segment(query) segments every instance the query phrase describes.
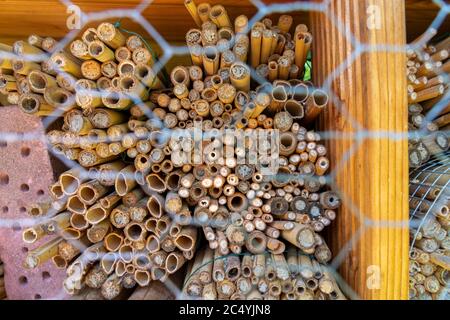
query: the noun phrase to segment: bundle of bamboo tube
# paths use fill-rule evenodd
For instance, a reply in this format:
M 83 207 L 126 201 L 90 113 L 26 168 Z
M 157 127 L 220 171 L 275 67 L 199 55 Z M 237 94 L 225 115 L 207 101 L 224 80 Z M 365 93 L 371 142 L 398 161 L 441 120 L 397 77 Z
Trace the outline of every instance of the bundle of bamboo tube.
M 312 257 L 306 255 L 291 245 L 285 253 L 277 254 L 262 253 L 257 255 L 250 254 L 221 256 L 218 251 L 205 248 L 199 252 L 189 265 L 183 289 L 183 294 L 190 299 L 221 300 L 314 300 L 346 300 L 329 268 Z
M 408 54 L 407 71 L 409 104 L 408 108 L 409 118 L 409 130 L 413 131 L 409 143 L 409 156 L 410 166 L 416 168 L 427 162 L 431 156 L 446 152 L 449 148 L 448 132 L 450 128 L 450 116 L 449 83 L 448 79 L 450 71 L 450 61 L 449 57 L 450 47 L 450 36 L 444 40 L 436 44 L 429 44 L 418 50 L 410 50 Z M 417 130 L 421 130 L 421 133 L 416 133 Z
M 55 39 L 48 37 L 44 38 L 33 34 L 26 41 L 16 41 L 12 47 L 0 44 L 0 94 L 6 94 L 9 103 L 18 105 L 24 112 L 41 116 L 52 115 L 58 116 L 58 109 L 61 113 L 76 109 L 80 111 L 80 116 L 67 125 L 67 131 L 83 134 L 92 127 L 87 119 L 94 109 L 108 108 L 117 111 L 130 109 L 133 100 L 147 101 L 147 88 L 161 88 L 162 84 L 157 75 L 153 74 L 150 68 L 155 58 L 142 39 L 135 35 L 127 36 L 111 23 L 102 23 L 96 28 L 90 28 L 82 34 L 82 39 L 73 40 L 68 47 L 58 50 L 59 44 Z M 15 54 L 15 59 L 3 58 L 1 53 Z M 106 112 L 105 116 L 114 118 L 114 114 Z
M 411 241 L 409 273 L 410 277 L 410 299 L 426 300 L 431 299 L 448 299 L 448 293 L 450 262 L 449 212 L 448 173 L 448 159 L 450 119 L 449 86 L 448 78 L 450 62 L 449 56 L 450 44 L 450 37 L 436 44 L 428 44 L 416 50 L 408 51 L 408 57 L 407 68 L 409 104 L 408 108 L 410 137 L 409 144 L 409 159 L 411 168 L 418 168 L 411 172 L 410 189 L 410 233 Z M 442 163 L 437 159 L 444 159 Z
M 99 166 L 95 180 L 75 169 L 70 170 L 62 174 L 57 182 L 50 187 L 52 197 L 51 201 L 33 205 L 28 208 L 28 213 L 36 218 L 40 218 L 44 221 L 23 231 L 23 240 L 27 243 L 32 244 L 46 235 L 59 234 L 56 238 L 29 252 L 25 262 L 26 268 L 34 268 L 51 259 L 58 268 L 67 268 L 67 278 L 64 283 L 64 289 L 70 294 L 77 294 L 85 287 L 101 290 L 101 295 L 106 299 L 113 299 L 125 296 L 134 285 L 146 286 L 153 280 L 165 281 L 167 277 L 181 268 L 185 261 L 193 257 L 197 241 L 197 230 L 191 226 L 173 223 L 175 218 L 165 212 L 164 198 L 161 194 L 146 193 L 134 180 L 134 166 L 118 161 Z
M 59 267 L 68 269 L 64 289 L 78 299 L 119 299 L 128 296 L 132 287 L 154 285 L 152 280 L 165 280 L 196 255 L 197 237 L 205 236 L 210 249 L 221 255 L 248 253 L 258 255 L 267 252 L 281 258 L 286 250 L 285 240 L 296 246 L 300 252 L 323 264 L 331 260 L 331 253 L 320 233 L 335 217 L 341 200 L 336 193 L 326 190 L 326 174 L 331 164 L 319 134 L 307 128 L 328 104 L 328 95 L 311 83 L 300 81 L 312 38 L 304 25 L 297 26 L 294 41 L 289 33 L 292 17 L 282 16 L 276 27 L 267 19 L 252 29 L 252 33 L 262 32 L 261 46 L 252 40 L 251 56 L 246 16 L 237 17 L 234 31 L 223 6 L 208 7 L 205 3 L 194 10 L 192 1 L 185 1 L 196 22 L 202 21 L 202 29 L 191 29 L 186 37 L 194 65 L 175 67 L 170 74 L 171 88 L 166 88 L 152 69 L 154 59 L 138 36 L 125 37 L 113 24 L 102 23 L 97 29 L 86 29 L 81 39 L 70 43 L 70 61 L 62 59 L 67 52 L 52 53 L 52 58 L 66 73 L 72 71 L 71 77 L 55 82 L 51 75 L 34 70 L 28 75 L 32 97 L 44 103 L 55 102 L 64 119 L 62 130 L 52 130 L 47 135 L 52 150 L 81 165 L 64 173 L 50 189 L 51 200 L 28 207 L 28 213 L 41 222 L 23 232 L 24 241 L 31 244 L 48 234 L 58 234 L 55 239 L 29 253 L 24 265 L 33 268 L 50 259 Z M 246 64 L 248 55 L 262 78 L 271 81 L 260 85 L 251 82 L 251 68 Z M 281 71 L 264 76 L 264 65 L 271 62 Z M 267 155 L 256 154 L 256 163 L 238 161 L 248 158 L 255 148 Z M 198 146 L 194 137 L 197 129 L 205 132 Z M 262 131 L 270 134 L 257 143 L 254 134 Z M 278 170 L 265 175 L 264 168 L 275 163 Z M 21 95 L 19 106 L 30 100 Z M 236 134 L 230 137 L 225 133 L 230 129 Z M 226 157 L 220 151 L 219 144 L 224 146 Z M 277 132 L 280 139 L 271 140 Z
M 410 299 L 448 299 L 449 274 L 450 268 L 450 195 L 448 187 L 450 165 L 446 163 L 441 165 L 438 161 L 433 165 L 427 165 L 412 172 L 410 184 L 410 223 L 411 227 L 410 272 Z
M 305 65 L 312 43 L 313 38 L 306 25 L 300 24 L 295 27 L 294 33 L 289 33 L 293 27 L 293 17 L 288 15 L 281 15 L 276 25 L 271 19 L 267 18 L 250 26 L 247 16 L 243 15 L 236 18 L 233 26 L 225 8 L 221 5 L 211 6 L 205 2 L 196 6 L 192 0 L 186 0 L 185 5 L 200 29 L 190 29 L 185 36 L 190 51 L 193 64 L 204 68 L 207 76 L 216 74 L 230 78 L 231 82 L 238 90 L 249 91 L 250 85 L 250 68 L 240 68 L 240 63 L 248 64 L 255 72 L 259 82 L 268 80 L 271 84 L 276 80 L 288 81 L 286 80 L 294 80 L 293 90 L 298 98 L 297 102 L 305 112 L 297 115 L 302 124 L 310 124 L 326 106 L 328 101 L 327 94 L 320 90 L 311 90 L 309 97 L 306 87 L 313 85 L 309 83 L 299 83 L 296 79 L 303 79 Z M 281 97 L 276 98 L 274 105 L 268 109 L 272 112 L 282 110 L 286 101 Z M 266 86 L 266 90 L 271 91 L 275 86 Z M 279 89 L 276 95 L 282 95 Z M 300 106 L 291 106 L 297 110 Z
M 0 300 L 2 300 L 6 298 L 6 294 L 4 278 L 4 266 L 1 260 L 0 261 Z

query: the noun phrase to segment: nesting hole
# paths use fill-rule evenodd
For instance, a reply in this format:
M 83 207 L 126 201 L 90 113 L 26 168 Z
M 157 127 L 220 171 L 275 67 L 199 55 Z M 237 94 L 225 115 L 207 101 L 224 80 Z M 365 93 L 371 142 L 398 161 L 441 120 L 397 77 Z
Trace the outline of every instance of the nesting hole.
M 21 184 L 20 189 L 22 192 L 27 192 L 31 189 L 30 188 L 28 184 Z
M 49 272 L 48 271 L 44 271 L 43 273 L 42 271 L 42 278 L 43 280 L 47 280 L 51 278 L 51 276 Z
M 0 185 L 8 185 L 9 183 L 9 175 L 4 172 L 0 172 Z
M 24 157 L 24 158 L 29 156 L 31 152 L 31 149 L 28 147 L 25 146 L 21 148 L 21 156 Z
M 19 279 L 19 284 L 24 285 L 26 285 L 28 282 L 28 280 L 26 276 L 20 276 Z

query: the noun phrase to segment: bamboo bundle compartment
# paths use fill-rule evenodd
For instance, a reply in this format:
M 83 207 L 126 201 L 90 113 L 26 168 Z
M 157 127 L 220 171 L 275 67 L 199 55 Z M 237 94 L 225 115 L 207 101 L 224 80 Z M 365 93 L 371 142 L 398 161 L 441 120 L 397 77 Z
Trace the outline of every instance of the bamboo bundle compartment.
M 25 26 L 3 38 L 0 31 L 1 51 L 17 59 L 0 59 L 0 105 L 17 104 L 22 111 L 49 123 L 55 114 L 59 119 L 47 131 L 48 149 L 67 165 L 67 170 L 55 178 L 48 200 L 26 205 L 27 213 L 38 222 L 23 229 L 23 242 L 31 247 L 22 267 L 34 269 L 50 262 L 68 273 L 62 288 L 74 299 L 84 300 L 101 299 L 272 299 L 276 300 L 407 299 L 411 294 L 411 250 L 418 258 L 420 249 L 410 249 L 408 207 L 408 158 L 422 157 L 413 168 L 419 168 L 428 158 L 445 160 L 448 147 L 448 106 L 443 108 L 426 135 L 407 140 L 408 129 L 420 129 L 429 107 L 416 107 L 429 100 L 443 100 L 448 92 L 448 81 L 411 52 L 366 51 L 348 60 L 355 48 L 347 33 L 363 44 L 404 46 L 425 27 L 415 20 L 418 8 L 413 0 L 330 1 L 327 11 L 346 23 L 344 32 L 321 11 L 276 12 L 253 22 L 251 18 L 259 9 L 244 1 L 154 1 L 142 14 L 155 29 L 149 36 L 142 21 L 132 22 L 127 17 L 90 22 L 65 44 L 65 31 L 48 28 L 38 15 L 31 21 L 43 27 L 39 35 Z M 364 18 L 368 4 L 381 7 L 382 28 L 369 28 Z M 448 73 L 448 47 L 446 41 L 429 57 Z M 442 287 L 447 280 L 443 261 L 432 275 Z M 135 1 L 128 0 L 112 4 L 100 3 L 98 8 L 135 7 Z M 277 155 L 270 147 L 272 133 L 259 140 L 262 132 L 277 132 Z M 184 49 L 184 55 L 166 55 L 169 43 Z M 259 164 L 238 161 L 256 151 Z M 199 129 L 208 137 L 199 144 L 191 139 Z M 65 7 L 55 6 L 48 14 L 57 16 Z M 38 61 L 28 61 L 29 54 L 45 56 Z M 420 154 L 420 147 L 426 145 L 431 156 Z M 0 26 L 10 17 L 2 11 Z M 276 162 L 275 174 L 265 170 Z M 79 6 L 88 11 L 91 5 L 85 2 Z M 437 260 L 446 254 L 443 244 Z M 226 136 L 227 129 L 233 131 L 237 136 Z M 285 1 L 270 1 L 267 5 L 281 4 Z M 46 242 L 47 234 L 59 236 Z

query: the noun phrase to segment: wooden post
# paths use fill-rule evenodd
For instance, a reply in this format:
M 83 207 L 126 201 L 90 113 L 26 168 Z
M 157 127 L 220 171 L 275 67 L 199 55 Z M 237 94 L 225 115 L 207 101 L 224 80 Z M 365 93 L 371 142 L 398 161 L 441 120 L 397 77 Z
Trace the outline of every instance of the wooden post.
M 344 206 L 340 211 L 333 234 L 333 251 L 336 256 L 354 235 L 356 239 L 341 266 L 340 270 L 343 277 L 362 299 L 408 299 L 408 147 L 406 137 L 402 139 L 390 139 L 379 135 L 366 138 L 361 145 L 336 171 L 336 185 L 345 196 Z M 399 134 L 407 134 L 406 58 L 404 53 L 380 51 L 361 54 L 334 78 L 331 87 L 348 112 L 348 116 L 335 105 L 328 108 L 321 117 L 320 126 L 323 130 L 337 131 L 346 134 L 356 134 L 358 129 L 349 120 L 349 116 L 356 120 L 364 130 L 374 134 L 388 132 Z M 341 22 L 341 32 L 322 12 L 311 13 L 312 33 L 314 37 L 313 57 L 314 81 L 318 84 L 324 83 L 330 74 L 349 57 L 354 48 L 346 36 L 350 32 L 362 43 L 373 45 L 385 44 L 402 46 L 406 43 L 405 6 L 404 0 L 331 0 L 328 14 Z M 335 166 L 357 141 L 353 139 L 330 139 L 327 143 Z M 352 205 L 358 208 L 362 215 L 373 222 L 376 226 L 369 226 L 352 213 Z M 384 221 L 391 221 L 380 227 L 375 224 Z M 359 228 L 363 228 L 361 237 L 356 237 Z

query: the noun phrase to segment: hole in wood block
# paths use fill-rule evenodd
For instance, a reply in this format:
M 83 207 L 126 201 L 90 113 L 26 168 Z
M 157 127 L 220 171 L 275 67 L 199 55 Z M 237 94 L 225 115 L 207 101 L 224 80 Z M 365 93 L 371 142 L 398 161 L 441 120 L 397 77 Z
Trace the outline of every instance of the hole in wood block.
M 26 208 L 24 207 L 20 207 L 19 210 L 21 213 L 25 213 L 26 212 Z
M 24 253 L 28 253 L 29 249 L 26 247 L 22 247 L 22 252 Z
M 7 206 L 3 206 L 2 208 L 2 212 L 4 213 L 8 213 L 9 209 Z
M 37 195 L 40 196 L 44 195 L 45 194 L 44 190 L 40 189 L 37 191 Z
M 7 142 L 3 140 L 1 140 L 0 143 L 0 148 L 6 148 L 7 146 Z
M 42 298 L 40 294 L 35 294 L 34 299 L 39 300 Z
M 22 192 L 28 192 L 29 190 L 30 189 L 28 184 L 21 184 L 20 189 Z

